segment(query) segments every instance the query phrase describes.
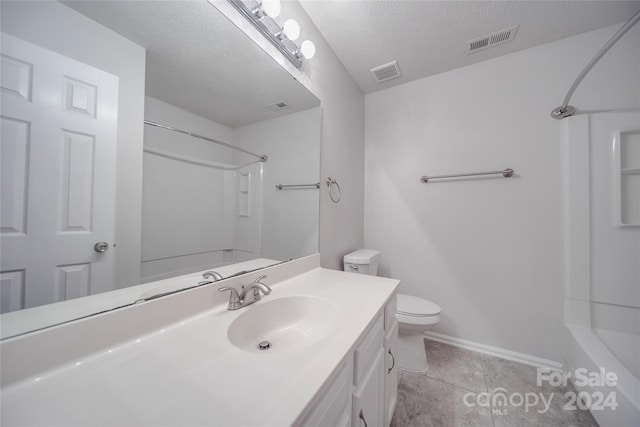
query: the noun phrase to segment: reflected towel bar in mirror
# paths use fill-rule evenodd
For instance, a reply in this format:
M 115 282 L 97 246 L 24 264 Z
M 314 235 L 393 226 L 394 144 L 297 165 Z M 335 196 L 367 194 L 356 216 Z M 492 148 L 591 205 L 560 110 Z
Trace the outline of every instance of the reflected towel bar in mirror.
M 279 184 L 274 187 L 278 190 L 297 189 L 313 189 L 311 188 L 319 189 L 320 187 L 320 183 L 315 183 L 311 184 L 305 184 L 287 185 Z

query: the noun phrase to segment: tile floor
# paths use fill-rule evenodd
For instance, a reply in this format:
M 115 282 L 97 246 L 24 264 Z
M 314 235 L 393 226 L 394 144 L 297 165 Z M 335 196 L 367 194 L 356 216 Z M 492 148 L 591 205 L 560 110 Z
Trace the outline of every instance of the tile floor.
M 598 427 L 597 423 L 589 411 L 578 410 L 564 410 L 566 392 L 575 390 L 570 383 L 567 387 L 551 387 L 546 381 L 540 388 L 536 384 L 537 371 L 534 367 L 470 351 L 425 339 L 429 369 L 426 373 L 414 373 L 399 371 L 399 381 L 398 400 L 391 427 L 456 426 L 516 427 L 540 426 L 549 427 Z M 500 394 L 507 397 L 507 401 L 500 399 Z M 526 407 L 527 398 L 530 406 Z

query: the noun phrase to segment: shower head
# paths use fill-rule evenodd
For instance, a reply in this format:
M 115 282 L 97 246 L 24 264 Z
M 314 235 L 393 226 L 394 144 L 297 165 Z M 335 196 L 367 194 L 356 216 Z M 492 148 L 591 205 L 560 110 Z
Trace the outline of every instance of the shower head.
M 550 114 L 552 118 L 560 120 L 573 115 L 577 112 L 576 108 L 568 105 L 566 106 L 561 106 L 554 109 Z

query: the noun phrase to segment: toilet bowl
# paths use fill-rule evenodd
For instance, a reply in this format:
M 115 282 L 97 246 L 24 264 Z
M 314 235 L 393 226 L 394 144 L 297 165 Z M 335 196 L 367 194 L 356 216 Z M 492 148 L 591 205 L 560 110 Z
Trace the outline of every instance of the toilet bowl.
M 398 367 L 403 370 L 414 372 L 425 372 L 428 368 L 428 363 L 426 355 L 424 340 L 424 332 L 428 330 L 440 321 L 440 316 L 441 308 L 436 304 L 430 301 L 414 296 L 403 294 L 397 294 L 397 309 L 396 318 L 398 321 Z
M 441 308 L 435 303 L 418 297 L 404 294 L 397 294 L 397 307 L 396 318 L 398 322 L 398 338 L 397 361 L 399 369 L 415 372 L 425 372 L 428 368 L 424 339 L 424 333 L 440 321 Z M 344 270 L 355 273 L 373 275 L 377 275 L 379 252 L 371 249 L 361 249 L 344 256 Z

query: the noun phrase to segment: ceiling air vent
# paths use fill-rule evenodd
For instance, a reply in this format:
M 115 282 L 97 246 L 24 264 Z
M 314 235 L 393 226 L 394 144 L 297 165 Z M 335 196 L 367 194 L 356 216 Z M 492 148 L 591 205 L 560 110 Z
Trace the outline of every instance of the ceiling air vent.
M 377 83 L 379 83 L 396 78 L 401 76 L 401 72 L 398 65 L 397 60 L 389 63 L 375 67 L 370 70 L 374 77 Z
M 496 32 L 467 42 L 467 54 L 474 53 L 481 50 L 511 41 L 514 39 L 518 29 L 518 25 L 516 25 L 507 29 Z
M 278 102 L 278 103 L 270 105 L 266 107 L 268 110 L 275 111 L 279 111 L 281 110 L 290 108 L 290 105 L 285 102 Z

